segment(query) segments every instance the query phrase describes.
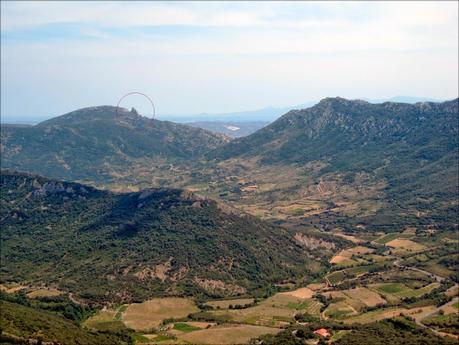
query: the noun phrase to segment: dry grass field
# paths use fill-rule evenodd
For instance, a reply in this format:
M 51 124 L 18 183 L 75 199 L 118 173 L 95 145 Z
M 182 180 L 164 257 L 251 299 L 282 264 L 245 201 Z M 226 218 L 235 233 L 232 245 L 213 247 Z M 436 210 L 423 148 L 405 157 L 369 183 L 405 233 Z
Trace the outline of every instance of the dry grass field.
M 365 304 L 366 306 L 371 307 L 378 305 L 385 304 L 386 302 L 379 294 L 366 288 L 360 287 L 357 288 L 348 290 L 344 290 L 343 293 L 351 299 L 357 300 L 361 303 Z
M 333 303 L 329 305 L 327 309 L 324 312 L 325 316 L 329 318 L 337 319 L 341 319 L 346 318 L 352 315 L 356 315 L 359 313 L 355 309 L 344 301 L 341 302 Z
M 290 296 L 302 299 L 307 299 L 311 298 L 314 293 L 312 290 L 306 287 L 305 287 L 292 291 L 279 293 L 282 295 Z
M 348 318 L 342 321 L 346 323 L 359 323 L 363 324 L 395 317 L 400 315 L 401 313 L 406 312 L 407 309 L 403 308 L 389 308 L 387 309 L 380 309 L 362 314 L 357 316 Z
M 123 321 L 127 327 L 137 330 L 148 330 L 159 326 L 164 319 L 171 318 L 178 318 L 185 317 L 192 313 L 200 311 L 190 299 L 169 297 L 167 298 L 157 298 L 149 300 L 139 304 L 131 304 L 126 310 L 123 316 Z
M 365 241 L 353 235 L 348 235 L 343 233 L 339 231 L 335 231 L 335 232 L 330 233 L 336 236 L 340 237 L 357 244 L 365 242 Z
M 387 246 L 397 249 L 400 249 L 404 251 L 413 252 L 420 251 L 426 248 L 424 245 L 418 243 L 408 239 L 395 239 L 386 243 L 386 247 Z
M 27 294 L 26 296 L 30 298 L 45 297 L 52 297 L 60 295 L 64 293 L 56 289 L 50 289 L 52 288 L 48 289 L 38 289 L 28 293 Z
M 19 284 L 13 283 L 11 284 L 0 284 L 0 290 L 5 292 L 8 293 L 15 293 L 28 287 Z
M 341 265 L 351 265 L 356 263 L 357 262 L 353 260 L 346 256 L 338 255 L 336 255 L 332 257 L 329 262 L 332 264 Z
M 248 343 L 250 339 L 259 337 L 264 334 L 277 334 L 281 329 L 267 327 L 247 325 L 222 325 L 206 329 L 199 330 L 177 336 L 178 340 L 183 340 L 188 343 L 199 344 L 241 344 Z
M 291 321 L 296 313 L 301 312 L 306 312 L 313 315 L 319 315 L 321 303 L 313 298 L 308 298 L 305 296 L 312 296 L 312 290 L 304 288 L 285 293 L 279 293 L 261 302 L 255 306 L 243 309 L 219 310 L 210 311 L 213 314 L 223 316 L 235 322 L 241 322 L 253 325 L 260 325 L 273 327 L 276 326 L 281 326 L 287 322 Z
M 340 251 L 338 254 L 331 258 L 330 263 L 333 264 L 340 264 L 344 265 L 356 263 L 357 262 L 351 258 L 354 256 L 358 256 L 371 253 L 375 251 L 373 249 L 362 246 L 357 246 L 352 248 L 351 248 Z
M 307 289 L 308 288 L 313 291 L 318 291 L 326 287 L 326 284 L 324 283 L 313 283 L 308 285 L 307 284 Z
M 244 299 L 239 299 L 219 300 L 206 302 L 205 304 L 214 308 L 227 309 L 232 305 L 244 305 L 248 304 L 253 303 L 254 299 L 252 298 L 246 298 Z

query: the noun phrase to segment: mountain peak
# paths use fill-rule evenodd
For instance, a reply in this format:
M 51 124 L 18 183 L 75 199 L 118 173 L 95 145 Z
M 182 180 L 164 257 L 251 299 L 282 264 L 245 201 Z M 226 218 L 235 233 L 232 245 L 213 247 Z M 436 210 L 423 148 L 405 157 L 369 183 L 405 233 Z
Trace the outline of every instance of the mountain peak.
M 95 120 L 100 120 L 113 119 L 117 117 L 132 117 L 132 118 L 140 116 L 137 111 L 133 107 L 131 111 L 129 111 L 125 108 L 107 105 L 100 106 L 95 106 L 82 108 L 48 120 L 42 122 L 38 124 L 38 126 L 61 125 L 69 124 L 73 124 Z
M 344 98 L 338 96 L 336 97 L 327 97 L 321 100 L 317 105 L 320 106 L 339 105 L 337 104 L 344 105 L 356 105 L 369 104 L 366 100 L 356 99 L 352 100 Z

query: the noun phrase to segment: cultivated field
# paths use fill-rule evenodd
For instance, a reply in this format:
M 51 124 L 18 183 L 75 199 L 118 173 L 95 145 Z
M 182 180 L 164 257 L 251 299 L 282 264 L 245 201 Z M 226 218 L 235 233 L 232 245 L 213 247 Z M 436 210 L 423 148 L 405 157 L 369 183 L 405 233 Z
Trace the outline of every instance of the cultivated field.
M 426 247 L 421 244 L 418 243 L 408 239 L 394 239 L 394 240 L 387 242 L 386 245 L 387 246 L 398 249 L 402 249 L 406 251 L 413 252 L 420 251 L 426 248 Z
M 312 296 L 312 290 L 303 288 L 297 290 L 285 293 L 279 293 L 260 302 L 255 306 L 243 309 L 219 310 L 210 311 L 210 313 L 221 316 L 233 321 L 245 323 L 253 325 L 274 326 L 281 326 L 287 322 L 292 321 L 295 314 L 299 312 L 307 313 L 318 316 L 320 311 L 321 303 L 314 299 L 305 296 Z
M 195 331 L 177 336 L 178 339 L 183 340 L 189 343 L 200 344 L 240 344 L 247 343 L 250 339 L 258 337 L 264 334 L 277 334 L 281 329 L 267 327 L 247 325 L 222 325 L 215 327 Z
M 180 318 L 185 317 L 192 313 L 200 311 L 190 299 L 169 297 L 167 298 L 155 298 L 139 304 L 131 304 L 126 310 L 123 316 L 123 321 L 127 327 L 137 330 L 148 330 L 159 326 L 164 319 L 171 318 Z
M 351 299 L 353 299 L 359 301 L 359 302 L 364 304 L 369 307 L 377 306 L 378 305 L 385 304 L 386 302 L 379 294 L 366 288 L 360 287 L 357 288 L 348 290 L 344 290 L 343 293 Z
M 254 298 L 247 298 L 243 299 L 238 299 L 222 300 L 210 301 L 205 303 L 205 305 L 207 305 L 217 309 L 217 308 L 222 309 L 227 309 L 231 306 L 240 305 L 245 306 L 243 305 L 249 304 L 254 302 Z
M 345 264 L 343 265 L 353 264 L 357 262 L 351 258 L 354 256 L 357 256 L 367 254 L 374 252 L 374 250 L 373 249 L 362 246 L 357 246 L 352 248 L 346 249 L 341 251 L 330 260 L 330 263 L 335 264 Z
M 409 288 L 409 287 L 402 283 L 384 283 L 380 284 L 374 284 L 370 286 L 370 288 L 384 296 L 389 302 L 398 302 L 404 298 L 415 297 L 419 297 L 431 291 L 440 285 L 437 283 L 433 283 L 426 286 L 422 288 L 416 289 Z
M 306 287 L 302 288 L 300 288 L 296 290 L 287 292 L 283 292 L 279 294 L 282 295 L 290 296 L 302 299 L 307 299 L 311 298 L 314 293 L 312 290 Z
M 83 325 L 86 327 L 96 330 L 112 330 L 123 329 L 124 325 L 121 321 L 122 317 L 122 313 L 127 309 L 127 305 L 123 305 L 115 308 L 105 308 L 101 310 L 93 316 L 86 320 Z
M 358 313 L 354 308 L 343 301 L 344 302 L 339 302 L 330 304 L 324 313 L 326 317 L 336 319 L 341 319 L 349 317 L 349 316 L 358 314 Z
M 409 234 L 396 233 L 392 233 L 384 235 L 383 236 L 373 241 L 379 244 L 386 244 L 389 242 L 399 238 L 412 238 L 413 236 Z
M 407 310 L 404 308 L 389 308 L 387 309 L 378 309 L 374 311 L 369 312 L 353 317 L 342 320 L 346 323 L 370 323 L 375 321 L 379 321 L 384 319 L 391 318 L 398 316 Z
M 335 271 L 331 273 L 325 277 L 331 285 L 335 285 L 340 283 L 346 279 L 353 279 L 369 272 L 372 270 L 379 268 L 382 264 L 371 264 L 369 265 L 364 265 L 356 266 L 349 268 L 343 270 Z

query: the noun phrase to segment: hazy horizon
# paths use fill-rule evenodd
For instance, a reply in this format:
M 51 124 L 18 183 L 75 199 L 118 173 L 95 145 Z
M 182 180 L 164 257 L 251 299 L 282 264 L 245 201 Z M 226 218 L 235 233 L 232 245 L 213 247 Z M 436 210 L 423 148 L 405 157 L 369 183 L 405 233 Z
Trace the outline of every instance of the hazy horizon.
M 387 3 L 325 2 L 282 3 L 278 2 L 246 3 L 206 2 L 135 2 L 95 2 L 89 7 L 83 2 L 1 2 L 1 84 L 1 114 L 9 119 L 54 117 L 83 107 L 105 104 L 115 105 L 120 97 L 130 91 L 144 92 L 154 100 L 157 114 L 227 113 L 253 110 L 269 107 L 282 108 L 335 96 L 353 99 L 383 99 L 401 95 L 443 100 L 456 98 L 458 93 L 458 65 L 457 2 L 393 2 Z M 142 98 L 133 96 L 121 105 L 128 108 L 134 106 L 142 113 L 148 114 L 147 104 Z

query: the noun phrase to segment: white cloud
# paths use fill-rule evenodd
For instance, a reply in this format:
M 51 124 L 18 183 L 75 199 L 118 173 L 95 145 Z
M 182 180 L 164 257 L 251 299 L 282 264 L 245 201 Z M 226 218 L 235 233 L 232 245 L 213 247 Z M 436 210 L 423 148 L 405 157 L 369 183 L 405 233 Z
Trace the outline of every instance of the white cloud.
M 139 89 L 146 91 L 159 101 L 159 112 L 232 111 L 274 105 L 293 104 L 332 95 L 380 98 L 403 94 L 445 98 L 457 96 L 458 18 L 458 2 L 333 2 L 263 2 L 259 3 L 185 2 L 2 2 L 2 66 L 2 111 L 17 114 L 58 112 L 80 106 L 110 102 L 126 90 Z M 76 27 L 79 35 L 67 36 L 58 31 L 65 23 Z M 57 33 L 36 34 L 52 24 Z M 168 26 L 189 26 L 178 33 Z M 24 35 L 16 40 L 15 34 Z

